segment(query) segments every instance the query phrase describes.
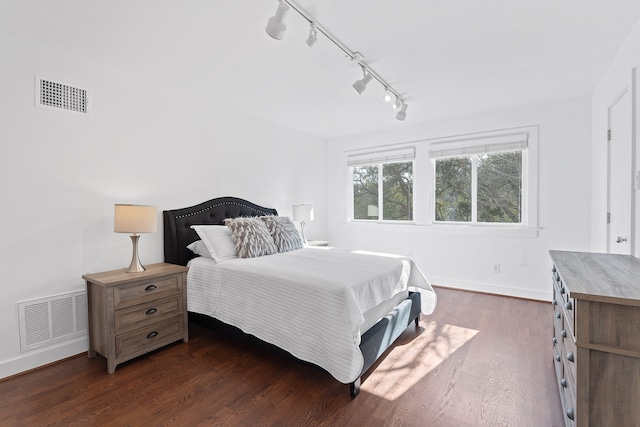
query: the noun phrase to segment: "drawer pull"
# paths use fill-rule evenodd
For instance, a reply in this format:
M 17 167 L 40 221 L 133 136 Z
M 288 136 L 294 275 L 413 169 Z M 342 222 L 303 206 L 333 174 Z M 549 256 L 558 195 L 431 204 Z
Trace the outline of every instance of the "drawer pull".
M 562 378 L 560 381 L 560 385 L 564 388 L 568 387 L 567 386 L 567 382 L 565 378 Z
M 555 316 L 556 318 L 561 319 L 561 313 L 559 312 L 557 312 Z
M 157 286 L 152 284 L 152 285 L 147 286 L 145 289 L 145 291 L 152 291 L 158 288 L 157 287 Z
M 552 272 L 555 273 L 557 271 L 555 266 L 552 267 Z
M 567 334 L 566 330 L 562 329 L 564 330 L 561 330 L 560 335 L 564 338 L 568 337 L 567 336 Z
M 558 305 L 557 304 L 557 300 L 555 299 L 553 299 L 552 304 L 554 306 Z
M 555 360 L 559 362 L 561 361 L 561 357 L 560 354 L 556 354 L 555 356 Z
M 568 301 L 565 305 L 565 308 L 568 310 L 572 310 L 572 304 L 570 300 L 569 303 Z
M 563 287 L 560 288 L 560 293 L 563 294 L 565 294 L 565 288 Z
M 574 420 L 574 412 L 573 408 L 571 408 L 567 410 L 566 414 L 567 416 L 570 420 Z
M 154 331 L 152 332 L 147 335 L 147 339 L 150 339 L 156 337 L 158 334 L 158 332 Z
M 554 346 L 557 342 L 557 339 L 554 335 L 553 340 L 553 341 Z
M 157 309 L 155 308 L 151 308 L 146 311 L 146 315 L 151 315 L 156 313 L 157 311 Z
M 569 360 L 571 362 L 575 362 L 574 354 L 573 352 L 569 352 L 567 355 L 567 360 Z

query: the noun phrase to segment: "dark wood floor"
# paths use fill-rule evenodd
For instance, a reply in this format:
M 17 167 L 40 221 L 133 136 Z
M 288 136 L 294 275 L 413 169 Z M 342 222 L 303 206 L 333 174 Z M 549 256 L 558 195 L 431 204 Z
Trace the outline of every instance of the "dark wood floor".
M 435 315 L 421 318 L 420 328 L 409 326 L 397 343 L 364 379 L 360 396 L 355 399 L 349 397 L 348 386 L 339 383 L 323 371 L 193 325 L 189 343 L 177 343 L 119 366 L 113 375 L 106 374 L 106 360 L 99 356 L 90 360 L 84 354 L 0 382 L 0 426 L 140 426 L 145 425 L 208 426 L 343 426 L 562 426 L 563 421 L 551 356 L 552 304 L 438 288 L 439 303 Z

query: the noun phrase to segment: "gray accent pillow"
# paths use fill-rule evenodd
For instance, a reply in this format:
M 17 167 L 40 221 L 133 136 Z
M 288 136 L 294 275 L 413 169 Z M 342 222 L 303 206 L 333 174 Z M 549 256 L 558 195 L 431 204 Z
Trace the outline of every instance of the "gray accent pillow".
M 231 231 L 234 241 L 238 257 L 243 258 L 250 258 L 273 254 L 277 252 L 277 247 L 266 226 L 259 218 L 254 218 L 240 217 L 238 218 L 228 218 L 224 220 L 225 224 Z
M 300 234 L 292 221 L 289 217 L 283 217 L 270 215 L 259 217 L 265 224 L 275 243 L 278 252 L 283 253 L 303 248 L 303 242 Z

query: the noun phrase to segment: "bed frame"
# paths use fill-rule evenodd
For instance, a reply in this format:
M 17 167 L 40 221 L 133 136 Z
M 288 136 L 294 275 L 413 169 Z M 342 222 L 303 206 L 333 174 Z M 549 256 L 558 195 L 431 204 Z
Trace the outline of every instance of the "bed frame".
M 164 250 L 165 262 L 174 264 L 185 265 L 196 256 L 186 246 L 199 239 L 197 233 L 189 227 L 196 225 L 206 224 L 213 225 L 223 225 L 225 218 L 245 217 L 269 215 L 277 215 L 276 209 L 266 208 L 236 197 L 221 197 L 193 206 L 179 209 L 163 211 L 164 231 Z M 360 348 L 364 358 L 364 365 L 360 375 L 350 386 L 350 397 L 355 397 L 359 394 L 362 376 L 393 343 L 404 330 L 413 322 L 418 326 L 421 303 L 419 292 L 410 292 L 408 297 L 400 303 L 390 312 L 361 336 Z M 248 336 L 238 329 L 212 318 L 195 313 L 189 313 L 189 320 L 206 327 L 215 329 L 229 335 L 237 336 L 264 344 L 268 347 L 276 347 L 252 336 Z

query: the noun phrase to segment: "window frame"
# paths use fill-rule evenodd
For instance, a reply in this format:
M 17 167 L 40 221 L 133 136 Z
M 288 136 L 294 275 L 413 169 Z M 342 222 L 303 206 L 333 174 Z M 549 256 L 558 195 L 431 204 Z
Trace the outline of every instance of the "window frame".
M 499 152 L 472 154 L 467 156 L 449 157 L 447 158 L 469 158 L 471 165 L 471 221 L 441 221 L 436 219 L 435 209 L 437 205 L 436 198 L 436 189 L 437 185 L 436 178 L 436 161 L 447 159 L 444 157 L 431 159 L 432 169 L 432 191 L 431 189 L 433 224 L 442 224 L 455 225 L 460 224 L 478 226 L 514 226 L 521 227 L 525 225 L 528 208 L 528 200 L 525 182 L 525 166 L 528 161 L 528 149 L 524 149 Z M 485 154 L 497 154 L 510 153 L 513 152 L 521 152 L 521 189 L 521 203 L 520 222 L 486 222 L 478 221 L 478 156 Z
M 416 166 L 415 157 L 415 147 L 410 146 L 358 153 L 352 154 L 347 156 L 347 163 L 349 171 L 349 221 L 353 222 L 372 223 L 409 224 L 414 224 L 416 211 L 415 200 L 415 172 Z M 412 200 L 411 213 L 412 219 L 404 220 L 395 220 L 383 219 L 384 211 L 384 185 L 383 174 L 384 164 L 411 163 L 412 171 Z M 354 167 L 371 166 L 377 166 L 378 172 L 378 217 L 369 219 L 359 218 L 355 218 L 354 182 L 353 178 Z
M 430 207 L 429 213 L 431 224 L 440 227 L 457 227 L 534 229 L 538 228 L 537 201 L 537 182 L 538 165 L 537 161 L 538 137 L 538 126 L 529 126 L 527 127 L 485 132 L 431 140 L 429 147 L 429 161 L 431 169 L 431 183 L 429 191 Z M 521 151 L 521 189 L 522 195 L 521 222 L 517 223 L 493 222 L 477 222 L 477 155 L 486 154 L 496 154 L 515 151 Z M 450 157 L 470 157 L 472 164 L 472 221 L 438 221 L 435 216 L 436 200 L 436 160 Z M 526 146 L 508 145 L 510 139 L 526 136 Z M 438 149 L 455 151 L 459 149 L 460 155 L 443 156 Z M 482 146 L 489 147 L 493 141 L 496 148 L 486 151 L 482 151 Z M 499 148 L 500 144 L 504 148 Z M 436 156 L 431 155 L 436 152 Z M 468 153 L 464 154 L 465 149 Z
M 539 129 L 538 125 L 526 126 L 463 134 L 453 136 L 416 140 L 401 143 L 357 148 L 344 151 L 347 168 L 347 196 L 346 217 L 347 223 L 359 224 L 364 227 L 368 224 L 377 224 L 385 229 L 400 231 L 399 225 L 403 225 L 402 230 L 412 232 L 417 226 L 429 234 L 466 235 L 480 235 L 534 237 L 539 237 L 538 214 L 538 147 Z M 435 221 L 435 163 L 430 155 L 437 145 L 460 147 L 475 143 L 480 144 L 492 139 L 502 140 L 514 134 L 523 134 L 527 136 L 527 149 L 523 150 L 522 167 L 522 202 L 521 223 L 497 223 L 445 221 Z M 378 219 L 354 219 L 354 193 L 352 160 L 378 156 L 387 159 L 373 162 L 368 164 L 389 163 L 397 163 L 389 158 L 390 154 L 407 149 L 413 150 L 413 220 L 382 220 L 380 210 Z M 382 181 L 379 171 L 379 186 Z

